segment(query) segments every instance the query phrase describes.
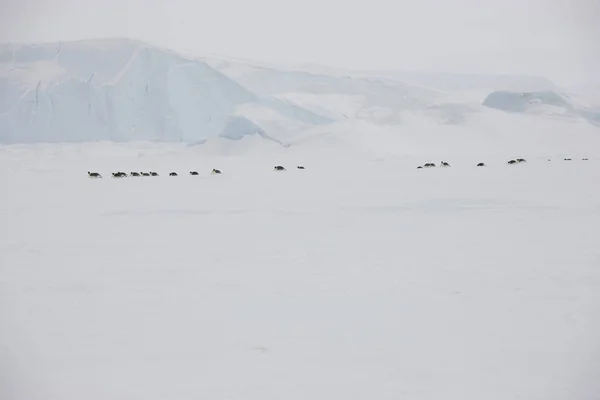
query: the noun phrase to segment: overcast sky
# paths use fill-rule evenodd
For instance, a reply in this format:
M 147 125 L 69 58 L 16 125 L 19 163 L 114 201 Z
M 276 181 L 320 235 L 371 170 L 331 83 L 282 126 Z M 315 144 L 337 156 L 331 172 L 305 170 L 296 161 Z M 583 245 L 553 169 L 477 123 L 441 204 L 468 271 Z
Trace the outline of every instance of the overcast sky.
M 217 54 L 289 64 L 313 63 L 355 69 L 384 69 L 474 72 L 521 73 L 547 76 L 561 85 L 600 80 L 600 0 L 355 0 L 151 0 L 0 0 L 0 41 L 50 41 L 120 36 L 146 40 L 160 45 L 201 55 Z

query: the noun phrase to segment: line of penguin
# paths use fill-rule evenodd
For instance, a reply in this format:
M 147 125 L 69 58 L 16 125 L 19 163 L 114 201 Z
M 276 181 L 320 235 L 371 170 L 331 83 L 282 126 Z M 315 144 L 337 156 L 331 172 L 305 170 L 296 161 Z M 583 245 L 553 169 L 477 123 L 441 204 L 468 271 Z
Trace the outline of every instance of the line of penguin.
M 507 162 L 507 164 L 512 165 L 517 164 L 524 163 L 527 161 L 526 160 L 522 158 L 518 158 L 516 159 L 512 159 Z M 417 167 L 417 169 L 427 168 L 431 168 L 436 167 L 436 163 L 425 163 L 424 165 L 420 166 Z M 440 166 L 443 167 L 450 167 L 449 163 L 445 161 L 441 161 Z M 475 165 L 478 167 L 485 167 L 486 165 L 485 163 L 481 162 Z M 572 161 L 572 158 L 564 158 L 564 161 Z M 583 161 L 587 161 L 589 159 L 587 158 L 582 158 Z M 552 159 L 548 159 L 549 162 Z
M 519 158 L 517 159 L 508 161 L 508 164 L 513 165 L 511 164 L 525 163 L 526 161 L 525 159 Z M 429 162 L 431 163 L 426 163 L 422 166 L 418 166 L 417 169 L 428 168 L 433 168 L 437 166 L 435 165 L 437 164 Z M 449 163 L 445 161 L 441 161 L 440 164 L 441 167 L 450 167 Z M 482 167 L 486 166 L 485 163 L 481 162 L 476 165 L 478 167 Z
M 121 171 L 117 172 L 112 172 L 112 178 L 122 178 L 130 176 L 132 177 L 159 176 L 158 172 L 131 172 L 130 174 Z M 523 163 L 527 161 L 522 158 L 508 160 L 507 164 L 511 165 Z M 416 168 L 419 169 L 436 167 L 435 163 L 430 162 Z M 102 178 L 102 175 L 96 172 L 92 172 L 88 171 L 88 176 L 91 178 Z M 281 165 L 277 165 L 272 168 L 276 171 L 284 171 L 287 169 Z M 449 163 L 445 161 L 440 161 L 440 167 L 450 167 Z M 214 175 L 221 174 L 223 173 L 218 169 L 213 169 L 210 173 Z M 485 163 L 481 162 L 476 164 L 477 167 L 486 167 Z M 189 174 L 194 176 L 200 174 L 196 171 L 189 171 Z M 178 176 L 177 172 L 170 172 L 168 176 Z M 296 168 L 300 170 L 304 170 L 305 166 L 299 165 Z M 564 158 L 564 161 L 572 161 L 572 158 Z M 582 158 L 583 161 L 587 161 L 589 158 Z M 547 160 L 551 162 L 551 159 Z
M 151 171 L 149 172 L 131 172 L 128 174 L 119 170 L 118 172 L 111 172 L 113 178 L 137 177 L 158 176 L 160 175 L 156 172 Z M 102 175 L 100 173 L 96 172 L 87 171 L 88 177 L 93 178 L 102 178 Z M 280 165 L 274 166 L 274 171 L 284 171 L 287 169 Z M 222 174 L 221 170 L 217 169 L 212 169 L 211 174 L 215 175 Z M 189 171 L 189 175 L 196 176 L 200 174 L 196 171 Z M 170 172 L 168 176 L 178 176 L 178 172 Z M 299 164 L 296 168 L 304 171 L 305 167 Z

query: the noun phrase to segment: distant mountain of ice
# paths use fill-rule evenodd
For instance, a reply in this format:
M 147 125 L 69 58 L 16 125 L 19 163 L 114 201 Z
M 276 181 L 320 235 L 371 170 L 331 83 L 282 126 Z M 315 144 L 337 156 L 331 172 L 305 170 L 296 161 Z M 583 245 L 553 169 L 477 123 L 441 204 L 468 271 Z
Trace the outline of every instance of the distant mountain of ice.
M 534 112 L 530 103 L 523 109 L 523 98 L 518 95 L 532 89 L 539 93 L 557 93 L 557 88 L 545 78 L 446 74 L 415 74 L 384 72 L 353 72 L 321 68 L 283 68 L 224 58 L 185 56 L 140 42 L 126 39 L 105 39 L 49 44 L 0 44 L 0 143 L 112 141 L 151 141 L 201 143 L 222 138 L 238 141 L 245 136 L 252 135 L 285 146 L 302 141 L 316 132 L 367 129 L 421 130 L 431 125 L 451 127 L 461 126 L 469 129 L 497 126 L 497 121 L 485 110 L 491 107 L 506 111 L 517 111 L 544 118 L 551 117 L 557 113 Z M 579 107 L 568 97 L 557 95 L 563 102 L 558 106 L 576 122 L 598 121 L 594 106 Z M 543 94 L 543 105 L 552 99 Z
M 221 135 L 236 137 L 259 132 L 260 113 L 253 112 L 251 122 L 240 110 L 251 105 L 280 119 L 291 120 L 298 126 L 311 126 L 331 122 L 327 118 L 279 100 L 260 97 L 202 61 L 185 59 L 173 53 L 130 40 L 97 40 L 57 44 L 29 45 L 1 45 L 0 50 L 0 142 L 71 142 L 97 140 L 125 141 L 138 140 L 181 141 L 195 141 Z M 232 126 L 238 130 L 232 135 Z
M 595 98 L 567 93 L 548 79 L 534 76 L 417 72 L 377 71 L 348 71 L 311 65 L 300 68 L 273 67 L 244 60 L 212 57 L 203 60 L 253 92 L 281 98 L 336 120 L 364 120 L 375 125 L 394 125 L 401 126 L 415 114 L 420 115 L 443 125 L 467 125 L 473 116 L 491 108 L 554 119 L 559 114 L 573 121 L 584 123 L 598 121 L 598 107 L 585 103 L 600 104 Z M 528 96 L 527 107 L 523 107 L 523 96 Z M 534 103 L 544 104 L 548 107 L 534 106 Z M 490 120 L 492 126 L 496 121 Z

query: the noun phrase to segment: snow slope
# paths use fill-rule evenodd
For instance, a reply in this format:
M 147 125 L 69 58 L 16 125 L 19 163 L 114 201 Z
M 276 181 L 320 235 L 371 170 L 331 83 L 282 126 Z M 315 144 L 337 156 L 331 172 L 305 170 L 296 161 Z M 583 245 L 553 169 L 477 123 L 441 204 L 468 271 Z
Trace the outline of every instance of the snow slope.
M 561 89 L 546 77 L 506 74 L 460 73 L 421 71 L 416 72 L 391 70 L 357 70 L 334 68 L 322 65 L 306 64 L 294 66 L 269 64 L 256 61 L 225 56 L 201 57 L 206 62 L 230 76 L 235 77 L 265 69 L 271 69 L 289 72 L 305 72 L 315 75 L 319 75 L 343 77 L 384 78 L 406 83 L 412 86 L 430 88 L 447 92 L 470 92 L 498 90 L 511 91 L 557 91 Z
M 352 72 L 312 67 L 307 69 L 269 66 L 251 62 L 214 57 L 195 58 L 127 39 L 105 39 L 49 44 L 0 44 L 0 143 L 115 141 L 148 141 L 202 143 L 226 138 L 237 140 L 247 135 L 255 135 L 284 147 L 308 138 L 316 131 L 338 132 L 341 127 L 365 127 L 369 130 L 394 128 L 404 132 L 419 126 L 442 125 L 450 135 L 460 126 L 467 131 L 481 128 L 481 118 L 485 118 L 484 129 L 490 130 L 497 126 L 497 121 L 481 103 L 492 91 L 503 90 L 518 94 L 532 89 L 553 94 L 554 85 L 544 78 L 447 74 L 407 74 L 387 72 Z M 578 105 L 581 99 L 565 98 L 567 105 L 579 112 L 557 111 L 572 119 L 571 131 L 586 132 L 588 122 L 598 122 L 598 104 Z M 540 125 L 556 118 L 557 110 L 535 109 Z M 526 123 L 516 120 L 512 130 Z M 519 104 L 519 99 L 512 99 L 514 107 Z
M 540 124 L 544 124 L 544 119 L 554 119 L 559 114 L 580 123 L 582 130 L 589 122 L 597 124 L 599 103 L 587 96 L 592 103 L 585 106 L 581 104 L 581 96 L 562 94 L 562 90 L 545 78 L 524 76 L 438 73 L 414 73 L 387 71 L 343 71 L 329 68 L 310 66 L 306 69 L 286 67 L 271 67 L 255 62 L 217 57 L 207 57 L 200 59 L 254 92 L 277 97 L 336 120 L 358 120 L 381 126 L 395 125 L 401 129 L 406 127 L 406 120 L 416 114 L 424 118 L 424 125 L 430 120 L 449 126 L 459 125 L 467 129 L 473 129 L 472 120 L 476 118 L 489 107 L 509 111 L 517 111 L 540 116 Z M 522 95 L 531 95 L 546 105 L 524 109 Z M 489 118 L 486 125 L 493 127 L 496 123 L 495 119 Z M 504 96 L 500 105 L 493 101 L 496 96 Z M 548 103 L 559 98 L 562 104 Z
M 242 63 L 215 58 L 203 58 L 203 60 L 251 91 L 263 95 L 274 96 L 335 120 L 355 119 L 364 120 L 379 125 L 397 124 L 401 122 L 400 114 L 405 111 L 421 110 L 426 107 L 449 96 L 445 93 L 431 89 L 408 85 L 402 82 L 378 77 L 366 77 L 341 74 L 327 74 L 291 69 L 277 69 L 270 67 Z
M 549 132 L 541 149 L 525 127 L 492 153 L 483 140 L 466 149 L 437 131 L 438 138 L 413 136 L 413 148 L 389 146 L 385 139 L 400 140 L 379 130 L 365 148 L 358 133 L 319 136 L 288 148 L 248 135 L 235 142 L 221 137 L 202 145 L 142 143 L 45 144 L 0 146 L 0 298 L 0 394 L 10 400 L 295 399 L 546 400 L 598 399 L 600 376 L 598 342 L 600 323 L 600 249 L 596 227 L 600 224 L 600 153 L 590 137 Z M 109 171 L 159 171 L 159 178 L 110 179 Z M 437 159 L 441 151 L 453 167 L 418 171 L 414 166 Z M 571 142 L 580 144 L 571 163 L 556 158 Z M 506 157 L 524 156 L 528 163 L 506 166 Z M 91 181 L 85 171 L 100 171 L 106 178 Z M 285 173 L 272 172 L 275 163 L 290 167 Z M 210 176 L 212 167 L 224 170 L 222 176 Z M 193 168 L 201 173 L 197 178 L 186 174 Z M 306 171 L 295 170 L 295 164 L 305 164 Z M 484 168 L 474 167 L 479 160 L 489 164 Z M 165 176 L 175 169 L 180 177 Z M 386 154 L 395 149 L 408 154 Z
M 187 59 L 168 51 L 130 40 L 114 39 L 34 45 L 5 44 L 0 47 L 0 86 L 2 93 L 0 112 L 0 141 L 7 143 L 16 142 L 71 142 L 100 140 L 127 141 L 133 140 L 196 141 L 215 136 L 230 130 L 229 124 L 233 121 L 237 127 L 250 127 L 260 123 L 260 115 L 252 114 L 253 120 L 240 126 L 240 107 L 250 104 L 257 104 L 276 115 L 274 120 L 291 120 L 301 127 L 329 122 L 326 118 L 276 100 L 263 99 L 201 61 Z M 235 135 L 251 134 L 256 132 L 239 131 Z

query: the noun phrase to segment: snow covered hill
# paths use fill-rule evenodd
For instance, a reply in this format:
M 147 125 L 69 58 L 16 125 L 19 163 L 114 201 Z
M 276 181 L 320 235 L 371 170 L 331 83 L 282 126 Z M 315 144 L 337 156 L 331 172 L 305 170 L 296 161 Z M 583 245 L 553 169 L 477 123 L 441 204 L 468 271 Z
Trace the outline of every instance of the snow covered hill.
M 140 42 L 123 39 L 107 39 L 49 44 L 0 44 L 0 143 L 11 143 L 106 141 L 156 141 L 200 144 L 225 139 L 238 141 L 249 134 L 282 147 L 292 146 L 322 134 L 352 134 L 357 131 L 387 133 L 391 128 L 400 135 L 420 134 L 426 136 L 429 131 L 442 129 L 452 136 L 457 132 L 496 131 L 503 123 L 499 118 L 515 124 L 505 128 L 512 130 L 531 123 L 526 119 L 499 117 L 481 103 L 492 91 L 555 90 L 554 84 L 543 78 L 475 75 L 414 74 L 386 72 L 353 72 L 311 67 L 305 69 L 267 66 L 259 63 L 216 57 L 184 56 Z M 589 122 L 595 122 L 597 114 L 593 105 L 576 108 L 582 112 L 569 114 L 569 131 L 588 132 Z M 528 112 L 535 115 L 539 124 L 546 127 L 548 120 L 555 120 L 556 112 Z M 506 110 L 519 105 L 520 98 L 510 98 L 511 105 L 496 108 Z M 574 101 L 568 98 L 565 103 L 575 109 Z M 558 124 L 552 129 L 561 129 L 565 125 Z
M 0 142 L 69 142 L 103 140 L 119 141 L 142 140 L 177 141 L 196 141 L 223 134 L 238 137 L 255 132 L 262 115 L 270 112 L 269 121 L 291 122 L 288 126 L 312 126 L 329 122 L 327 118 L 275 99 L 261 98 L 203 62 L 185 59 L 168 51 L 130 40 L 98 40 L 56 44 L 32 45 L 1 45 L 0 50 L 0 85 L 2 96 L 0 104 Z M 248 120 L 241 110 L 245 107 L 253 107 Z
M 455 125 L 467 130 L 484 126 L 491 130 L 498 125 L 497 114 L 486 113 L 489 107 L 507 111 L 521 107 L 522 98 L 507 98 L 503 106 L 497 107 L 488 101 L 499 93 L 510 93 L 532 91 L 561 99 L 561 112 L 577 125 L 571 125 L 570 129 L 587 130 L 587 123 L 596 121 L 595 107 L 578 105 L 578 96 L 562 94 L 561 89 L 547 79 L 539 77 L 502 75 L 435 73 L 414 73 L 387 71 L 346 71 L 310 65 L 305 69 L 279 66 L 273 67 L 250 61 L 219 57 L 204 57 L 204 61 L 254 92 L 277 97 L 309 109 L 338 121 L 364 121 L 376 126 L 394 126 L 404 133 L 415 128 L 410 122 L 420 117 L 422 125 L 429 125 L 431 120 L 452 130 Z M 538 122 L 543 126 L 548 119 L 555 120 L 556 112 L 529 107 L 528 114 L 539 116 Z M 485 115 L 485 122 L 480 118 Z

